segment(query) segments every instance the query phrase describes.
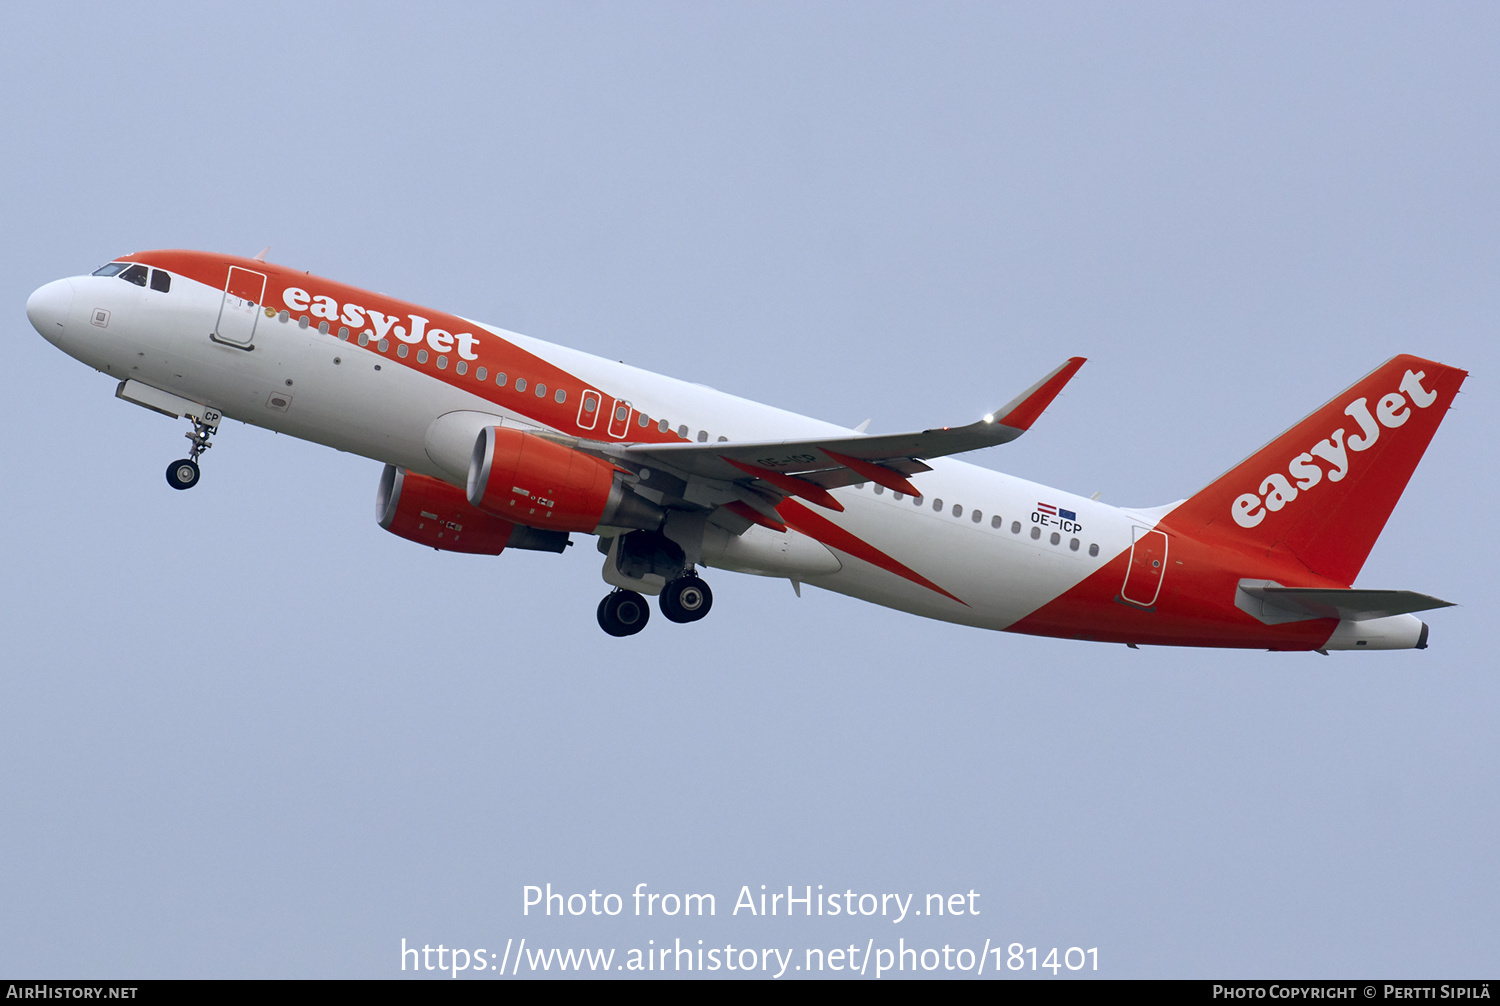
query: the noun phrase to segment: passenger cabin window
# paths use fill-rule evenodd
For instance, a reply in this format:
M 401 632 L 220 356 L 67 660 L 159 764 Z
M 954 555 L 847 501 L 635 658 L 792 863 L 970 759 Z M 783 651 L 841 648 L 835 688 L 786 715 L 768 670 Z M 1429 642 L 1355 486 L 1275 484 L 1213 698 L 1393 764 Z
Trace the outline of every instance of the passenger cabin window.
M 127 267 L 127 263 L 113 262 L 105 265 L 92 273 L 93 276 L 103 276 L 107 277 L 117 275 Z
M 150 288 L 154 291 L 165 293 L 170 292 L 171 278 L 169 274 L 161 270 L 152 269 L 150 284 Z
M 142 287 L 147 285 L 149 271 L 146 266 L 138 264 L 134 264 L 120 274 L 120 278 Z

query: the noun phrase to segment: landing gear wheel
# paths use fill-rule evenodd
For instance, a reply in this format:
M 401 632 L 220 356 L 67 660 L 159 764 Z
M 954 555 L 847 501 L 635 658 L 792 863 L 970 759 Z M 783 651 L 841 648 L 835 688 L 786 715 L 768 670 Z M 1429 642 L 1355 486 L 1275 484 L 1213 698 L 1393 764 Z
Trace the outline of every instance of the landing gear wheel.
M 183 459 L 172 462 L 166 469 L 166 479 L 169 485 L 178 490 L 185 490 L 193 487 L 198 483 L 200 476 L 200 469 L 197 463 L 191 459 Z
M 669 582 L 664 588 L 659 598 L 660 609 L 665 617 L 676 623 L 687 623 L 696 621 L 707 615 L 712 605 L 712 592 L 706 583 L 695 575 L 688 574 Z
M 597 616 L 600 627 L 611 636 L 622 637 L 632 635 L 642 630 L 649 620 L 650 608 L 644 597 L 638 593 L 626 590 L 617 590 L 605 596 L 598 605 Z

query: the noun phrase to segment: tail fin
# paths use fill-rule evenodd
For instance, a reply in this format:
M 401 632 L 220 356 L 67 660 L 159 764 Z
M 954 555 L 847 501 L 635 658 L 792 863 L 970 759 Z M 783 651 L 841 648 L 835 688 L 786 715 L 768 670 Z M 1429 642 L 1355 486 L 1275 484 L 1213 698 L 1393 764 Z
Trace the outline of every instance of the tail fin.
M 1404 354 L 1391 359 L 1172 511 L 1165 523 L 1186 532 L 1217 537 L 1248 551 L 1287 551 L 1314 573 L 1345 585 L 1353 582 L 1468 372 Z

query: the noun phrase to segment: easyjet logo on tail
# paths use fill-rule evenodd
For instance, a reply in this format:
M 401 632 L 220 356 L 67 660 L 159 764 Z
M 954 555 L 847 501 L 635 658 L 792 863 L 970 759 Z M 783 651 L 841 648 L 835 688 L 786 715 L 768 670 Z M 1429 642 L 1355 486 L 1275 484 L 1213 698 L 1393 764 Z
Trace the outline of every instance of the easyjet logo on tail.
M 308 311 L 314 317 L 356 328 L 368 326 L 367 333 L 377 341 L 393 335 L 402 342 L 413 345 L 425 342 L 436 353 L 453 352 L 456 344 L 458 357 L 471 361 L 479 359 L 473 348 L 478 340 L 471 332 L 450 333 L 440 328 L 428 329 L 429 319 L 409 314 L 410 327 L 396 323 L 402 316 L 390 315 L 352 303 L 339 304 L 334 298 L 324 295 L 313 295 L 301 288 L 287 287 L 282 294 L 283 302 L 293 311 Z
M 1403 426 L 1412 415 L 1410 405 L 1425 410 L 1437 400 L 1438 393 L 1422 387 L 1426 372 L 1406 370 L 1398 389 L 1380 398 L 1372 412 L 1367 398 L 1361 397 L 1350 402 L 1342 411 L 1359 425 L 1359 431 L 1347 436 L 1344 428 L 1338 429 L 1291 460 L 1285 474 L 1274 472 L 1264 477 L 1255 493 L 1245 493 L 1232 500 L 1231 511 L 1234 520 L 1240 527 L 1253 528 L 1260 524 L 1270 512 L 1277 512 L 1323 481 L 1339 482 L 1349 473 L 1353 456 L 1375 446 L 1383 428 L 1394 429 Z

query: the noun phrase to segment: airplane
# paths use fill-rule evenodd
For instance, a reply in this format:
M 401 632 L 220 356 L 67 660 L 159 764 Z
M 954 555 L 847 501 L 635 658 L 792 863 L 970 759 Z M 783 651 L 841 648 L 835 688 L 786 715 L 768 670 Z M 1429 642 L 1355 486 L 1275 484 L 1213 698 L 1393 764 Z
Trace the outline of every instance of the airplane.
M 1393 357 L 1186 500 L 1152 508 L 1118 507 L 956 460 L 956 455 L 1011 441 L 1027 432 L 1086 361 L 1072 357 L 991 414 L 962 425 L 878 436 L 828 423 L 264 261 L 196 251 L 162 250 L 121 256 L 92 273 L 48 282 L 29 296 L 26 313 L 37 331 L 60 350 L 117 380 L 116 397 L 191 424 L 189 454 L 166 467 L 168 485 L 183 491 L 199 483 L 201 458 L 226 417 L 384 462 L 376 499 L 377 523 L 392 534 L 439 550 L 497 556 L 508 548 L 562 553 L 578 534 L 595 536 L 608 593 L 596 608 L 600 628 L 618 638 L 641 632 L 652 613 L 648 594 L 674 624 L 707 616 L 714 598 L 699 569 L 733 570 L 817 586 L 916 615 L 997 630 L 1110 643 L 1316 651 L 1426 648 L 1430 629 L 1414 614 L 1450 604 L 1414 591 L 1351 586 L 1468 372 L 1411 355 Z

